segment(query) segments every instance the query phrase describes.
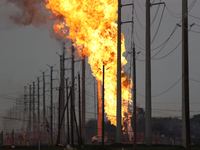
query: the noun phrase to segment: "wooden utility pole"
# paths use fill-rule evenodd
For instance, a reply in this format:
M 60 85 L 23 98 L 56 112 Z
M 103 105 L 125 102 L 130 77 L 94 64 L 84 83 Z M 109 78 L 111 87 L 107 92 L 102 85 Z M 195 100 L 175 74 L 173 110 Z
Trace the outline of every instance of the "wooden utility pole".
M 137 130 L 136 121 L 137 123 L 136 118 L 137 118 L 136 113 L 136 67 L 135 52 L 135 45 L 133 45 L 133 118 L 134 116 L 133 120 L 133 124 L 134 138 L 134 142 L 133 144 L 134 150 L 136 150 L 137 138 Z
M 64 64 L 65 60 L 65 43 L 63 43 L 63 53 L 64 54 L 60 55 L 60 89 L 59 93 L 60 91 L 59 106 L 59 114 L 61 117 L 64 112 L 65 100 L 64 90 L 65 80 L 64 81 L 65 73 L 65 62 Z M 61 123 L 60 125 L 61 121 L 60 119 L 62 118 L 59 118 L 58 123 L 59 121 L 60 131 L 61 129 L 60 133 L 60 137 L 61 141 L 59 142 L 64 143 L 65 141 L 65 117 L 63 117 L 62 125 Z
M 116 138 L 116 143 L 122 143 L 122 133 L 121 118 L 122 120 L 121 115 L 121 0 L 118 0 L 118 31 L 117 52 L 117 119 L 116 117 L 117 121 Z
M 145 82 L 146 84 L 145 89 L 145 98 L 146 110 L 145 117 L 146 115 L 145 122 L 145 144 L 149 146 L 153 145 L 152 144 L 152 132 L 151 115 L 151 53 L 150 36 L 150 0 L 146 0 L 146 73 Z
M 80 88 L 80 75 L 78 71 L 78 84 L 79 98 L 79 127 L 80 137 L 82 137 L 81 126 L 81 102 L 80 91 L 81 93 Z
M 72 65 L 72 70 L 71 74 L 72 72 L 71 76 L 72 78 L 71 79 L 72 83 L 72 87 L 71 102 L 71 144 L 74 145 L 74 119 L 73 112 L 74 108 L 73 110 L 75 98 L 74 89 L 74 54 L 73 56 L 74 52 L 74 47 L 72 42 L 72 63 L 71 61 Z
M 36 126 L 35 113 L 35 82 L 33 82 L 33 97 L 32 95 L 33 99 L 33 132 L 37 131 L 36 130 L 36 128 L 35 130 Z M 35 137 L 33 138 L 36 138 L 36 134 Z
M 61 124 L 62 120 L 61 119 L 60 106 L 61 105 L 60 101 L 61 93 L 61 89 L 59 85 L 59 102 L 58 115 L 58 131 L 57 144 L 60 144 L 60 136 Z
M 45 126 L 46 122 L 45 124 L 46 113 L 45 102 L 45 72 L 41 72 L 43 73 L 43 124 L 44 132 L 44 136 L 46 137 L 46 129 L 45 131 L 46 128 L 46 124 Z M 44 138 L 44 139 L 45 139 L 45 138 Z
M 26 124 L 25 121 L 25 116 L 27 116 L 27 86 L 24 86 L 24 97 L 23 95 L 24 103 L 24 107 L 23 111 L 24 109 L 23 120 L 24 120 L 23 123 L 23 131 L 27 130 L 24 128 L 26 128 L 25 125 Z
M 50 72 L 50 107 L 51 113 L 50 111 L 51 115 L 50 113 L 50 120 L 51 118 L 50 122 L 50 126 L 51 132 L 50 131 L 51 139 L 52 141 L 53 139 L 53 66 L 51 66 L 50 69 L 51 69 Z
M 188 47 L 188 0 L 182 0 L 182 134 L 183 146 L 189 150 L 191 149 L 190 144 L 190 124 L 189 99 L 189 70 Z
M 32 97 L 32 93 L 30 92 L 32 92 L 32 88 L 30 84 L 29 87 L 29 120 L 27 132 L 28 132 L 28 138 L 30 141 L 32 128 L 31 117 L 31 103 L 32 99 L 31 101 Z
M 66 99 L 67 103 L 66 101 L 67 113 L 67 144 L 71 143 L 70 142 L 70 137 L 69 124 L 69 104 L 68 91 L 68 79 L 66 79 Z
M 63 53 L 61 57 L 61 65 L 60 63 L 61 67 L 61 76 L 60 80 L 61 78 L 60 82 L 61 81 L 60 85 L 61 89 L 60 93 L 61 92 L 60 98 L 61 102 L 59 103 L 61 103 L 60 108 L 60 114 L 63 114 L 64 112 L 65 100 L 64 87 L 65 79 L 64 81 L 65 77 L 65 43 L 63 43 Z M 64 141 L 65 137 L 65 118 L 64 116 L 61 126 L 61 142 L 63 143 L 65 140 Z
M 82 63 L 82 137 L 85 138 L 85 56 L 83 56 Z
M 38 76 L 37 81 L 38 83 L 37 88 L 38 92 L 37 90 L 38 105 L 38 117 L 37 130 L 37 134 L 38 144 L 39 142 L 40 138 L 39 140 L 40 136 L 39 134 L 40 130 L 40 85 L 39 87 L 40 81 Z

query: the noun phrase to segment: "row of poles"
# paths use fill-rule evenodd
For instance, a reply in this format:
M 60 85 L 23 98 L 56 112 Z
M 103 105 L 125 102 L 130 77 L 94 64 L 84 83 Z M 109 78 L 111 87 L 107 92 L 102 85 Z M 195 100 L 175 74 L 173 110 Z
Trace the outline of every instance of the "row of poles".
M 68 143 L 70 142 L 69 133 L 69 98 L 72 100 L 70 101 L 71 107 L 71 111 L 70 109 L 71 114 L 70 118 L 71 118 L 71 143 L 73 146 L 74 142 L 74 131 L 73 127 L 76 120 L 74 105 L 75 101 L 74 89 L 74 78 L 75 80 L 74 73 L 74 62 L 75 64 L 73 52 L 74 54 L 74 48 L 72 43 L 72 54 L 71 58 L 65 58 L 65 43 L 63 43 L 63 54 L 58 56 L 60 56 L 60 81 L 59 92 L 58 125 L 58 133 L 57 144 L 66 142 Z M 35 83 L 34 81 L 32 85 L 29 85 L 29 116 L 27 130 L 28 135 L 30 135 L 32 130 L 33 131 L 37 131 L 38 136 L 39 135 L 40 129 L 40 80 L 38 76 L 37 81 L 37 96 L 38 110 L 37 115 L 38 119 L 36 122 L 35 105 L 35 97 L 36 93 L 35 88 Z M 80 93 L 80 74 L 78 74 L 79 89 L 79 125 L 80 129 L 79 133 L 80 137 L 84 137 L 85 135 L 85 59 L 82 59 L 82 113 L 80 110 L 81 110 Z M 55 67 L 47 65 L 50 67 L 50 126 L 50 139 L 53 141 L 53 128 L 53 80 L 57 80 L 58 79 L 53 79 L 53 71 L 58 71 L 53 69 Z M 46 89 L 45 76 L 48 76 L 44 74 L 47 71 L 43 72 L 42 71 L 43 77 L 43 120 L 44 134 L 46 137 L 46 124 L 49 124 L 47 119 L 46 116 L 46 96 L 45 98 Z M 66 59 L 70 59 L 72 60 L 71 77 L 72 83 L 70 87 L 70 95 L 68 95 L 68 79 L 65 79 L 65 71 L 70 69 L 65 68 L 65 60 L 68 60 Z M 65 110 L 67 107 L 67 132 L 68 136 L 67 137 L 67 141 L 60 141 L 60 136 L 62 138 L 61 139 L 65 139 L 65 116 L 64 118 Z M 39 136 L 38 137 L 38 142 L 40 141 Z M 33 117 L 33 121 L 31 121 L 32 116 Z M 66 88 L 65 86 L 65 80 L 66 81 Z M 27 95 L 25 94 L 25 95 L 27 99 Z M 66 94 L 66 99 L 65 96 L 65 92 Z M 55 117 L 54 120 L 55 122 Z M 77 122 L 76 125 L 77 127 Z

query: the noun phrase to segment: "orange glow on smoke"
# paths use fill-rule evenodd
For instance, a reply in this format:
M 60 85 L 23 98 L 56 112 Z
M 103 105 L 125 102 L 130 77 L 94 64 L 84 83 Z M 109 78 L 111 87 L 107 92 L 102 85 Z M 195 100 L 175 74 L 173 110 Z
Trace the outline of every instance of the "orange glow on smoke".
M 102 67 L 104 61 L 105 67 L 105 112 L 107 113 L 107 117 L 113 125 L 116 125 L 116 105 L 117 83 L 117 25 L 115 22 L 118 18 L 117 12 L 118 6 L 118 0 L 46 0 L 47 2 L 46 8 L 50 9 L 54 15 L 59 16 L 63 16 L 61 20 L 57 19 L 54 23 L 54 29 L 56 33 L 70 39 L 74 40 L 74 45 L 77 49 L 80 57 L 83 53 L 83 55 L 88 56 L 88 62 L 91 66 L 94 75 L 98 80 L 102 81 Z M 130 96 L 130 90 L 132 83 L 124 73 L 124 71 L 122 68 L 122 104 L 123 102 L 122 111 L 122 117 L 125 118 L 124 114 L 128 112 L 128 100 Z M 125 51 L 124 37 L 122 33 L 121 44 L 121 51 L 122 49 L 121 58 L 122 66 L 127 63 L 126 59 L 122 55 Z M 67 36 L 66 33 L 70 33 Z

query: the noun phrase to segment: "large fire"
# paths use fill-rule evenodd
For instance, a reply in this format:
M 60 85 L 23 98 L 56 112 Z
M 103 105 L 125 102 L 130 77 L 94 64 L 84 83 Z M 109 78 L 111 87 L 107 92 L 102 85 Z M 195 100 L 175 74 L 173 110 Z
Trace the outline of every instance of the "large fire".
M 102 81 L 102 74 L 103 72 L 102 67 L 104 62 L 105 68 L 105 112 L 107 113 L 107 117 L 113 125 L 116 125 L 116 105 L 117 83 L 117 25 L 115 22 L 118 18 L 117 12 L 118 4 L 118 0 L 46 0 L 46 8 L 51 10 L 54 15 L 63 16 L 60 21 L 58 16 L 54 24 L 54 29 L 56 33 L 64 35 L 68 32 L 69 33 L 65 38 L 71 39 L 74 43 L 74 45 L 77 49 L 80 56 L 84 55 L 88 57 L 88 61 L 91 66 L 94 75 L 98 80 Z M 128 106 L 130 95 L 130 90 L 132 83 L 130 79 L 124 74 L 123 68 L 121 72 L 122 76 L 122 117 L 124 118 L 126 114 L 130 114 L 128 111 Z M 122 66 L 127 63 L 126 59 L 122 55 L 125 51 L 124 37 L 122 33 L 121 44 L 121 50 L 122 48 L 121 58 Z

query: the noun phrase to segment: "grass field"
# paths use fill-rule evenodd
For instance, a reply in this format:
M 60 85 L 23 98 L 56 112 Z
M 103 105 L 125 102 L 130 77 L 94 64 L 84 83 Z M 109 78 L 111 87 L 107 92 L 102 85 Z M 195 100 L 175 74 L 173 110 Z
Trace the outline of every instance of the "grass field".
M 173 147 L 161 146 L 163 147 L 159 146 L 146 147 L 144 146 L 137 146 L 137 150 L 185 150 L 184 148 L 180 146 L 176 146 L 176 148 L 174 145 Z M 120 147 L 110 147 L 94 146 L 86 146 L 82 148 L 80 148 L 75 146 L 72 148 L 76 148 L 78 150 L 122 150 L 122 148 Z M 16 147 L 15 149 L 3 147 L 4 148 L 0 148 L 0 150 L 39 150 L 38 147 Z M 61 147 L 55 146 L 57 147 L 40 147 L 40 150 L 64 150 L 65 148 L 66 147 Z M 124 150 L 133 150 L 133 147 L 127 146 L 126 147 L 125 145 Z M 200 150 L 200 147 L 191 147 L 191 150 Z

